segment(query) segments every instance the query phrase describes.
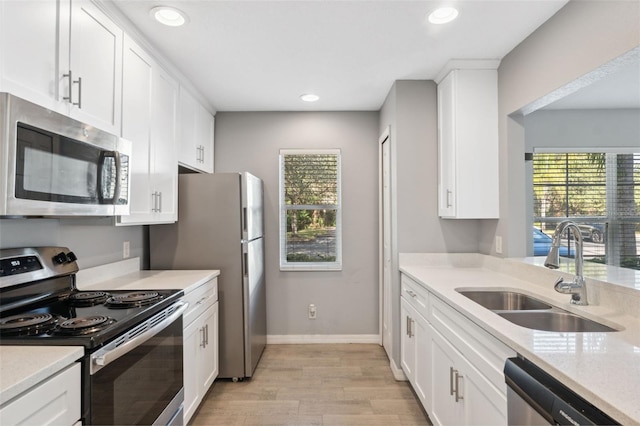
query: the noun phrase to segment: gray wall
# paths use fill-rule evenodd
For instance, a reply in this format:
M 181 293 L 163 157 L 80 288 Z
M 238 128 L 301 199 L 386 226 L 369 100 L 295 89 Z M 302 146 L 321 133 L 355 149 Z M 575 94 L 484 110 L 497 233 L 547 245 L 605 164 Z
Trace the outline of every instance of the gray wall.
M 499 89 L 500 187 L 500 219 L 496 230 L 494 224 L 483 224 L 481 245 L 489 248 L 495 235 L 502 235 L 504 256 L 518 257 L 526 254 L 528 228 L 526 219 L 527 213 L 524 154 L 525 150 L 525 137 L 522 109 L 542 98 L 549 97 L 549 101 L 555 100 L 552 95 L 565 86 L 575 82 L 582 76 L 640 45 L 640 2 L 607 0 L 603 1 L 571 1 L 501 60 L 498 79 Z
M 396 212 L 392 227 L 392 243 L 396 248 L 392 256 L 392 302 L 393 332 L 392 357 L 398 367 L 400 363 L 400 282 L 397 253 L 424 252 L 428 253 L 447 252 L 477 252 L 479 249 L 478 220 L 447 220 L 438 218 L 437 195 L 437 157 L 438 153 L 437 140 L 437 109 L 436 84 L 432 81 L 403 81 L 395 81 L 380 111 L 379 133 L 389 126 L 390 130 L 392 166 L 392 203 Z
M 122 260 L 123 241 L 129 241 L 131 257 L 140 257 L 142 262 L 144 258 L 144 252 L 145 230 L 143 226 L 117 227 L 113 225 L 115 219 L 111 218 L 44 219 L 32 218 L 28 219 L 0 219 L 0 248 L 43 246 L 58 246 L 69 247 L 77 256 L 80 269 Z
M 262 178 L 265 186 L 265 226 L 268 335 L 378 335 L 378 261 L 377 256 L 378 234 L 377 211 L 378 114 L 374 112 L 341 112 L 293 113 L 281 112 L 231 113 L 219 112 L 216 116 L 215 155 L 215 172 L 248 171 Z M 339 272 L 283 272 L 279 270 L 278 156 L 280 148 L 340 148 L 342 153 L 343 249 L 343 270 Z M 317 306 L 317 320 L 307 319 L 307 309 L 310 302 Z

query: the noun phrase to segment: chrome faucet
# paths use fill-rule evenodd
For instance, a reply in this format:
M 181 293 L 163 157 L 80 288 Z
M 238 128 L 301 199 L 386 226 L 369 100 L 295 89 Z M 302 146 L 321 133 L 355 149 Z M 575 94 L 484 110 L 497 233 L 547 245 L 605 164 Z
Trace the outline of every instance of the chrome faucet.
M 561 293 L 572 295 L 570 303 L 578 305 L 588 305 L 586 283 L 583 274 L 583 237 L 577 224 L 569 220 L 565 220 L 557 225 L 553 235 L 552 246 L 543 265 L 551 269 L 559 269 L 559 250 L 561 238 L 561 234 L 568 229 L 572 230 L 576 244 L 575 253 L 575 276 L 573 282 L 569 283 L 565 283 L 562 277 L 558 278 L 554 285 L 554 289 Z

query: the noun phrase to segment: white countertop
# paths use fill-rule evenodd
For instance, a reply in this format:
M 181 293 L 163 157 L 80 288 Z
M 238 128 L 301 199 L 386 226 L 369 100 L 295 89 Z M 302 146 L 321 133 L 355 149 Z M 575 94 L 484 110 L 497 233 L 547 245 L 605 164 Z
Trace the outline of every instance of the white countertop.
M 68 346 L 49 346 L 45 347 L 37 346 L 0 346 L 0 406 L 63 369 L 82 357 L 84 353 L 84 347 Z
M 472 321 L 559 380 L 606 413 L 623 424 L 640 424 L 640 326 L 638 306 L 640 294 L 631 294 L 629 289 L 611 288 L 587 281 L 588 290 L 592 290 L 592 304 L 584 307 L 569 304 L 570 296 L 553 291 L 554 278 L 562 274 L 529 264 L 479 255 L 424 255 L 410 254 L 400 256 L 400 270 L 417 281 L 422 283 L 434 294 L 452 306 Z M 608 333 L 582 333 L 538 331 L 521 327 L 510 322 L 458 293 L 455 288 L 491 287 L 499 289 L 517 289 L 563 309 L 568 310 L 621 330 Z
M 187 294 L 202 284 L 220 275 L 220 270 L 139 270 L 139 258 L 132 258 L 121 261 L 82 270 L 77 273 L 76 280 L 76 287 L 80 290 L 163 290 L 174 289 L 183 290 Z

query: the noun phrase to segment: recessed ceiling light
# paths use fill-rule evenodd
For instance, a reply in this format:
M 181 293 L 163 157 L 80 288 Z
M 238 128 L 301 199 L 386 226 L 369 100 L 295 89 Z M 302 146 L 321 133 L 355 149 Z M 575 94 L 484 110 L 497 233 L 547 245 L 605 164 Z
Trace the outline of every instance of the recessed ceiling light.
M 458 10 L 453 7 L 443 7 L 437 9 L 429 14 L 428 19 L 432 24 L 444 24 L 453 21 L 458 15 Z
M 314 94 L 304 94 L 300 96 L 301 99 L 306 102 L 315 102 L 319 100 L 319 96 Z
M 165 25 L 174 27 L 181 26 L 188 22 L 188 18 L 185 13 L 179 10 L 172 7 L 164 6 L 159 6 L 151 9 L 150 14 L 154 19 L 161 23 Z

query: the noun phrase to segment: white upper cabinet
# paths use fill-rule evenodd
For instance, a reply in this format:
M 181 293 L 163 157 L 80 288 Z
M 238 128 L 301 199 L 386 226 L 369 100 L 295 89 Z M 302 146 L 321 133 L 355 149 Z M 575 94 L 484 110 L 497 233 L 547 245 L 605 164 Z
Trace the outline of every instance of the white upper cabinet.
M 437 93 L 438 97 L 438 194 L 439 216 L 446 218 L 475 219 L 499 217 L 499 179 L 497 69 L 451 69 L 438 83 Z
M 147 53 L 129 38 L 125 36 L 123 64 L 122 136 L 132 142 L 130 215 L 118 217 L 118 224 L 144 224 L 176 222 L 177 217 L 177 163 L 175 155 L 177 100 L 177 83 L 160 68 Z
M 122 57 L 123 31 L 91 2 L 72 0 L 69 66 L 65 67 L 66 62 L 61 61 L 61 71 L 69 76 L 66 83 L 71 82 L 71 88 L 65 96 L 72 95 L 71 116 L 79 120 L 116 134 L 120 132 L 122 81 Z
M 181 165 L 190 169 L 212 174 L 214 170 L 214 116 L 207 111 L 188 91 L 181 87 L 180 90 L 180 121 L 179 154 L 178 160 Z
M 119 134 L 120 130 L 122 43 L 123 31 L 92 3 L 86 0 L 29 0 L 3 0 L 0 4 L 0 52 L 0 90 L 7 92 L 115 134 Z
M 58 1 L 48 0 L 33 1 L 15 0 L 2 0 L 0 6 L 0 91 L 9 92 L 17 96 L 56 111 L 62 112 L 69 107 L 58 101 L 58 71 L 56 66 L 58 61 Z

